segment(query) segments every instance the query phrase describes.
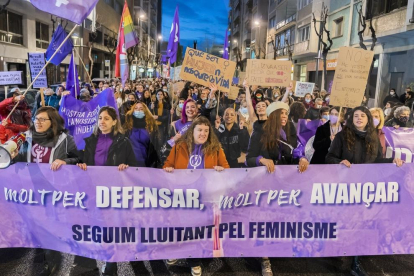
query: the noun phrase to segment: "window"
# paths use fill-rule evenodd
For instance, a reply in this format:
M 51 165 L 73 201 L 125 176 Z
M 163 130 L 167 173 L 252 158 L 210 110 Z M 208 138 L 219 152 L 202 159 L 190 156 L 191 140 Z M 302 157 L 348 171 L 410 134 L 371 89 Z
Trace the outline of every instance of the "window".
M 339 37 L 343 35 L 343 17 L 341 17 L 339 18 L 334 20 L 334 33 L 333 37 Z
M 368 0 L 366 8 L 366 13 L 368 20 L 372 17 L 378 16 L 380 15 L 389 13 L 393 11 L 407 6 L 408 0 Z
M 305 7 L 313 2 L 313 0 L 299 0 L 299 10 Z
M 97 31 L 94 33 L 89 33 L 89 39 L 91 42 L 95 42 L 99 44 L 102 44 L 103 42 L 103 36 L 101 31 Z
M 269 28 L 274 28 L 276 24 L 276 20 L 274 15 L 269 21 Z
M 310 39 L 310 25 L 304 27 L 299 29 L 299 42 L 301 42 L 306 41 Z
M 122 14 L 122 5 L 116 0 L 115 0 L 114 7 L 115 11 L 120 14 Z
M 305 65 L 301 65 L 300 68 L 300 81 L 302 82 L 306 82 L 307 72 L 307 66 Z
M 38 48 L 47 49 L 49 45 L 49 26 L 47 25 L 36 21 L 36 47 Z
M 10 11 L 6 11 L 0 14 L 0 41 L 10 43 L 23 45 L 23 27 L 22 16 L 11 12 Z

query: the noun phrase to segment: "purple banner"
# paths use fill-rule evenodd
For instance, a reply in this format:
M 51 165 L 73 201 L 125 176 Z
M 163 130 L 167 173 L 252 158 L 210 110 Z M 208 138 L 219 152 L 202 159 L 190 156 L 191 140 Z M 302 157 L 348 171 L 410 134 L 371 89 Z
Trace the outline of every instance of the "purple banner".
M 65 126 L 73 137 L 79 150 L 83 150 L 85 146 L 84 139 L 90 136 L 97 121 L 99 110 L 104 106 L 113 106 L 117 111 L 117 106 L 115 102 L 114 94 L 112 88 L 107 88 L 107 89 L 98 94 L 97 96 L 88 102 L 84 102 L 69 95 L 62 98 L 62 101 L 59 112 L 65 122 Z
M 0 195 L 1 221 L 0 248 L 15 247 L 46 248 L 106 261 L 128 261 L 181 258 L 238 257 L 313 257 L 398 254 L 414 253 L 414 247 L 412 211 L 414 207 L 414 164 L 405 164 L 399 168 L 392 164 L 353 165 L 350 169 L 340 165 L 311 165 L 305 173 L 299 173 L 296 166 L 277 167 L 275 173 L 269 175 L 264 167 L 249 169 L 229 169 L 222 172 L 211 170 L 176 170 L 172 173 L 150 168 L 130 168 L 120 173 L 117 167 L 89 167 L 87 171 L 81 171 L 78 167 L 66 165 L 56 172 L 50 171 L 50 165 L 17 163 L 1 171 L 0 190 L 5 192 Z
M 412 163 L 414 150 L 414 128 L 400 128 L 396 129 L 392 127 L 385 127 L 382 129 L 385 135 L 387 151 L 386 149 L 386 158 L 399 158 L 403 160 L 408 163 Z

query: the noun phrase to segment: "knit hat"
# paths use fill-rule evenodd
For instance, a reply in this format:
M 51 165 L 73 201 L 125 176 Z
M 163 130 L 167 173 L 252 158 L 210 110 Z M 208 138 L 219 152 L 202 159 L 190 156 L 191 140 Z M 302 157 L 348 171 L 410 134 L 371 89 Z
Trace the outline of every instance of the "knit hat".
M 266 111 L 267 116 L 269 117 L 271 113 L 279 109 L 285 109 L 289 113 L 290 110 L 289 105 L 283 102 L 279 101 L 271 103 L 267 108 Z

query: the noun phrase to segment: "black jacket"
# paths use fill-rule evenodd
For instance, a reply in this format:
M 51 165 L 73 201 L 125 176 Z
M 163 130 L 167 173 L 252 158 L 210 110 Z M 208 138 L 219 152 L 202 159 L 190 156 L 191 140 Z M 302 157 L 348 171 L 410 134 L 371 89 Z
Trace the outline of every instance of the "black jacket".
M 305 116 L 304 119 L 308 119 L 313 120 L 320 119 L 320 109 L 314 108 L 315 107 L 310 107 L 307 111 Z
M 399 103 L 400 101 L 397 95 L 392 96 L 392 94 L 391 96 L 390 94 L 386 96 L 383 101 L 383 104 L 384 108 L 386 104 L 389 100 L 390 101 L 394 102 Z
M 124 135 L 118 133 L 114 138 L 108 152 L 108 156 L 105 165 L 108 166 L 119 166 L 120 164 L 124 164 L 135 167 L 138 165 L 132 146 L 128 138 Z M 84 139 L 85 141 L 85 149 L 83 153 L 82 161 L 88 165 L 92 167 L 95 163 L 95 153 L 98 141 L 98 137 L 93 134 L 89 137 Z
M 217 129 L 215 132 L 223 148 L 227 160 L 235 160 L 240 157 L 242 152 L 246 152 L 248 147 L 249 139 L 249 134 L 245 126 L 242 130 L 237 123 L 234 123 L 230 131 L 225 128 L 224 132 L 220 133 Z
M 382 149 L 379 138 L 377 139 L 378 147 L 377 153 L 373 156 L 368 156 L 366 153 L 365 139 L 360 137 L 357 134 L 356 137 L 355 144 L 351 151 L 348 149 L 347 144 L 344 137 L 344 132 L 342 131 L 336 135 L 334 140 L 333 140 L 328 153 L 325 160 L 327 164 L 338 164 L 344 160 L 348 160 L 352 164 L 380 163 L 392 163 L 392 158 L 383 158 Z
M 384 126 L 389 127 L 393 127 L 397 125 L 400 127 L 404 127 L 411 128 L 413 127 L 413 123 L 410 121 L 405 122 L 405 123 L 400 121 L 400 120 L 394 117 L 393 119 L 387 121 Z
M 313 147 L 315 151 L 311 160 L 310 164 L 325 164 L 325 158 L 331 145 L 331 138 L 330 140 L 331 132 L 330 121 L 327 121 L 326 123 L 318 127 L 315 136 L 313 144 Z
M 267 159 L 271 159 L 277 164 L 289 164 L 298 163 L 298 160 L 293 160 L 292 149 L 288 146 L 282 143 L 281 143 L 273 149 L 269 151 L 264 146 L 261 142 L 261 138 L 263 134 L 263 130 L 262 126 L 255 128 L 250 139 L 246 157 L 246 162 L 247 166 L 252 167 L 259 166 L 256 159 L 260 156 Z M 297 139 L 296 130 L 292 122 L 287 122 L 289 123 L 290 133 L 288 137 L 287 136 L 287 141 L 282 141 L 293 147 L 293 149 L 297 147 Z

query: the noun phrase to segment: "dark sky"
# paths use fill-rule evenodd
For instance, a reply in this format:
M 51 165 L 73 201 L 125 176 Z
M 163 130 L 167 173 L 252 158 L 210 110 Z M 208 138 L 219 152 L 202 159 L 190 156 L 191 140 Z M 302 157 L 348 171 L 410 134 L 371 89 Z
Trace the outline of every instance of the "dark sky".
M 228 26 L 228 20 L 229 0 L 163 0 L 162 5 L 162 29 L 163 41 L 168 41 L 175 10 L 177 3 L 179 7 L 180 35 L 180 45 L 193 47 L 193 41 L 197 39 L 198 43 L 197 49 L 205 51 L 207 44 L 211 47 L 214 44 L 224 44 L 225 31 Z

